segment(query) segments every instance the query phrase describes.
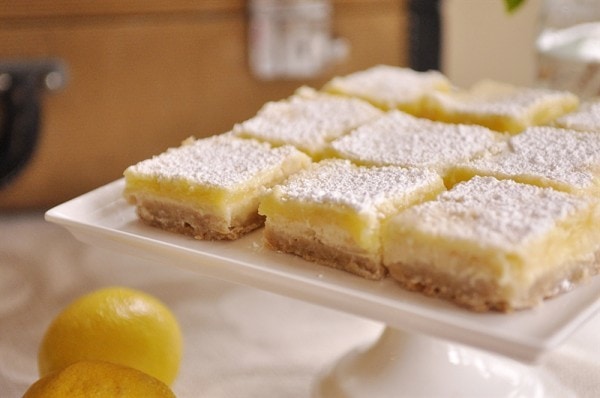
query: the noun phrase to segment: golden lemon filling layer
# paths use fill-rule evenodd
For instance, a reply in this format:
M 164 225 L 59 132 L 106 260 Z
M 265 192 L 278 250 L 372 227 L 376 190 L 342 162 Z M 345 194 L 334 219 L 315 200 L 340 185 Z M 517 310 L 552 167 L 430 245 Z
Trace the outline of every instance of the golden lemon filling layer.
M 135 203 L 137 197 L 153 198 L 168 203 L 186 205 L 195 210 L 221 217 L 229 221 L 239 215 L 244 214 L 257 208 L 260 195 L 264 194 L 266 188 L 261 184 L 251 185 L 232 191 L 214 187 L 210 188 L 193 184 L 186 180 L 159 181 L 155 179 L 146 179 L 133 176 L 127 179 L 126 195 Z
M 494 130 L 514 134 L 519 132 L 530 126 L 546 124 L 565 114 L 574 110 L 579 106 L 579 98 L 570 92 L 536 88 L 519 87 L 489 80 L 482 80 L 467 90 L 458 90 L 446 93 L 438 92 L 429 93 L 425 100 L 426 114 L 428 118 L 451 123 L 461 123 L 482 125 Z
M 598 205 L 594 200 L 557 191 L 490 177 L 476 177 L 438 196 L 436 200 L 412 207 L 392 218 L 383 234 L 384 262 L 393 277 L 398 276 L 406 284 L 407 275 L 423 284 L 433 284 L 438 291 L 445 291 L 445 285 L 460 286 L 461 291 L 479 295 L 479 303 L 460 302 L 464 305 L 497 307 L 502 309 L 526 307 L 537 303 L 547 296 L 555 294 L 566 284 L 570 283 L 568 275 L 582 263 L 594 268 L 596 251 L 600 248 L 600 215 Z M 549 283 L 548 289 L 535 290 L 544 283 Z
M 175 201 L 186 202 L 199 208 L 214 207 L 217 205 L 222 205 L 226 206 L 237 201 L 243 197 L 242 192 L 236 192 L 215 187 L 210 187 L 198 185 L 186 179 L 162 179 L 158 177 L 153 177 L 141 176 L 131 173 L 126 178 L 126 193 L 140 192 L 144 192 L 149 194 L 163 197 L 167 197 Z
M 357 246 L 368 251 L 377 251 L 379 247 L 379 220 L 376 213 L 357 213 L 353 209 L 340 205 L 317 204 L 278 198 L 276 193 L 263 199 L 260 206 L 260 213 L 266 215 L 270 224 L 286 225 L 286 229 L 293 224 L 298 228 L 313 230 L 324 243 L 342 246 Z

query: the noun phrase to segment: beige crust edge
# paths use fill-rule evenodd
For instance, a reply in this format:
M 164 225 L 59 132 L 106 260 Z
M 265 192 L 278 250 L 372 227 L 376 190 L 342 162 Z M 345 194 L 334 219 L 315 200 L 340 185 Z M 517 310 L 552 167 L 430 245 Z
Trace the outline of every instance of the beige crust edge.
M 426 266 L 398 264 L 388 264 L 388 269 L 392 278 L 396 280 L 405 289 L 422 293 L 428 296 L 440 298 L 477 312 L 495 311 L 508 312 L 534 307 L 544 300 L 572 290 L 575 286 L 585 283 L 592 277 L 600 272 L 600 251 L 596 251 L 594 260 L 569 264 L 564 267 L 562 272 L 548 274 L 541 278 L 521 297 L 514 298 L 508 297 L 501 287 L 494 282 L 484 281 L 474 285 L 469 281 L 457 279 L 453 276 L 437 272 L 427 272 Z
M 128 200 L 136 205 L 136 211 L 138 216 L 145 224 L 172 232 L 194 237 L 199 240 L 234 240 L 264 225 L 264 218 L 257 213 L 253 213 L 241 220 L 233 220 L 230 224 L 225 220 L 212 214 L 203 213 L 191 206 L 171 201 L 139 195 L 129 195 Z
M 358 253 L 351 253 L 342 249 L 329 246 L 324 244 L 315 236 L 302 235 L 304 236 L 293 235 L 272 226 L 267 222 L 264 231 L 264 239 L 265 243 L 270 249 L 296 255 L 310 261 L 334 268 L 346 271 L 370 280 L 382 280 L 388 273 L 379 260 L 379 255 L 377 261 L 373 260 L 373 255 L 369 253 L 362 255 Z

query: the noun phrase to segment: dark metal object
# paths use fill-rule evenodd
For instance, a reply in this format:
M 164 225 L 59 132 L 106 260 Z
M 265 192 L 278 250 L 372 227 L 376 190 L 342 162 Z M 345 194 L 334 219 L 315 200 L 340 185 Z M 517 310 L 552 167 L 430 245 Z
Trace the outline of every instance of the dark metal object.
M 66 84 L 67 76 L 66 67 L 61 61 L 52 59 L 32 60 L 0 61 L 0 188 L 6 185 L 23 167 L 30 159 L 36 148 L 40 129 L 41 103 L 42 92 L 49 90 L 58 90 Z
M 409 0 L 408 4 L 409 14 L 409 63 L 411 68 L 418 71 L 436 70 L 440 70 L 440 55 L 441 29 L 440 6 L 441 0 Z

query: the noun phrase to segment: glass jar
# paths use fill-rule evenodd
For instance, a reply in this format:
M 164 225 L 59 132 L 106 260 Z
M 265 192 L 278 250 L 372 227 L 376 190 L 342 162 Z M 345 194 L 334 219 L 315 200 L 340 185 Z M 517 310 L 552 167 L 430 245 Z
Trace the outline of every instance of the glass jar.
M 584 98 L 600 96 L 600 0 L 543 0 L 541 8 L 540 30 L 536 43 L 536 48 L 538 55 L 538 84 L 544 87 L 568 90 Z
M 331 62 L 345 53 L 345 43 L 339 39 L 332 37 L 332 7 L 331 0 L 250 0 L 249 5 L 249 45 L 250 67 L 253 74 L 257 77 L 265 80 L 280 79 L 300 79 L 318 76 Z

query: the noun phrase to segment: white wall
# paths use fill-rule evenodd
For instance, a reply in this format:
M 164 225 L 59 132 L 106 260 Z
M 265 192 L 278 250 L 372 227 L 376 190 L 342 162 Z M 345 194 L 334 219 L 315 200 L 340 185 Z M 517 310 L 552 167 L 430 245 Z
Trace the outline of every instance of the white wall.
M 538 28 L 538 16 L 541 0 L 527 0 L 513 15 L 505 12 L 503 0 L 441 0 L 443 24 L 442 41 L 442 70 L 458 86 L 467 87 L 479 79 L 490 78 L 514 84 L 525 85 L 533 85 L 535 75 L 535 60 L 534 43 Z

